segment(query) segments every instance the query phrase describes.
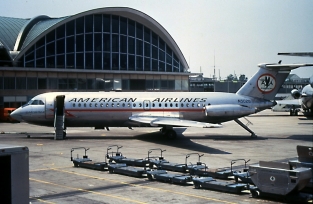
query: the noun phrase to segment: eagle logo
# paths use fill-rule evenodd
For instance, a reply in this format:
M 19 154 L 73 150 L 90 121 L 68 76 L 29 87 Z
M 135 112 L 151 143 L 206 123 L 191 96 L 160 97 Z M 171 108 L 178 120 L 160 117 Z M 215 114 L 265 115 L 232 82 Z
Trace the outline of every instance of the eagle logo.
M 276 85 L 276 81 L 275 77 L 270 74 L 265 74 L 261 75 L 258 79 L 257 84 L 259 90 L 263 93 L 269 93 L 275 89 Z

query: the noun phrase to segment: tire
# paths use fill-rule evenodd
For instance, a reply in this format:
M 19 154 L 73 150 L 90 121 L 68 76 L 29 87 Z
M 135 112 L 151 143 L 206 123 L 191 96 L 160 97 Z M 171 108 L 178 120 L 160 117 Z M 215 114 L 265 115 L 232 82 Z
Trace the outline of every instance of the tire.
M 168 130 L 166 133 L 167 138 L 170 139 L 175 139 L 177 137 L 177 133 L 173 130 Z

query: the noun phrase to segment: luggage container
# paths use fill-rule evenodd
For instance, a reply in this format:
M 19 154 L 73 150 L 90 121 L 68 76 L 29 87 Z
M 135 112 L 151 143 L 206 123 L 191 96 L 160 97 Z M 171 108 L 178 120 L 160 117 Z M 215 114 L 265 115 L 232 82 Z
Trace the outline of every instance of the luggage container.
M 294 169 L 290 169 L 290 165 L 286 163 L 272 162 L 261 161 L 256 165 L 250 165 L 249 168 L 250 175 L 253 182 L 257 187 L 257 189 L 253 189 L 251 192 L 254 197 L 256 197 L 264 193 L 269 194 L 273 194 L 283 196 L 287 195 L 293 192 L 298 192 L 305 187 L 310 180 L 312 176 L 311 169 L 302 167 Z
M 313 147 L 306 146 L 302 146 L 298 145 L 297 148 L 298 159 L 296 160 L 290 160 L 289 163 L 291 167 L 291 169 L 300 168 L 300 167 L 311 168 L 311 170 L 312 176 L 313 178 Z M 312 177 L 309 182 L 306 187 L 308 188 L 307 191 L 313 192 L 313 179 Z

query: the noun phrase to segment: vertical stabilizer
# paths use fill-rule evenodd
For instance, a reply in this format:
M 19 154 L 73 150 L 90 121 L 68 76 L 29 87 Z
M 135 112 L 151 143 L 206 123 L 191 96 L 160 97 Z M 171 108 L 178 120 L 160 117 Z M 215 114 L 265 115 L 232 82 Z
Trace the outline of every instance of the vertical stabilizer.
M 306 66 L 313 66 L 313 64 L 284 64 L 286 65 L 280 64 L 258 64 L 260 68 L 256 74 L 250 79 L 238 90 L 236 94 L 237 94 L 270 100 L 273 100 L 278 91 L 279 90 L 292 69 L 295 69 L 299 67 Z

